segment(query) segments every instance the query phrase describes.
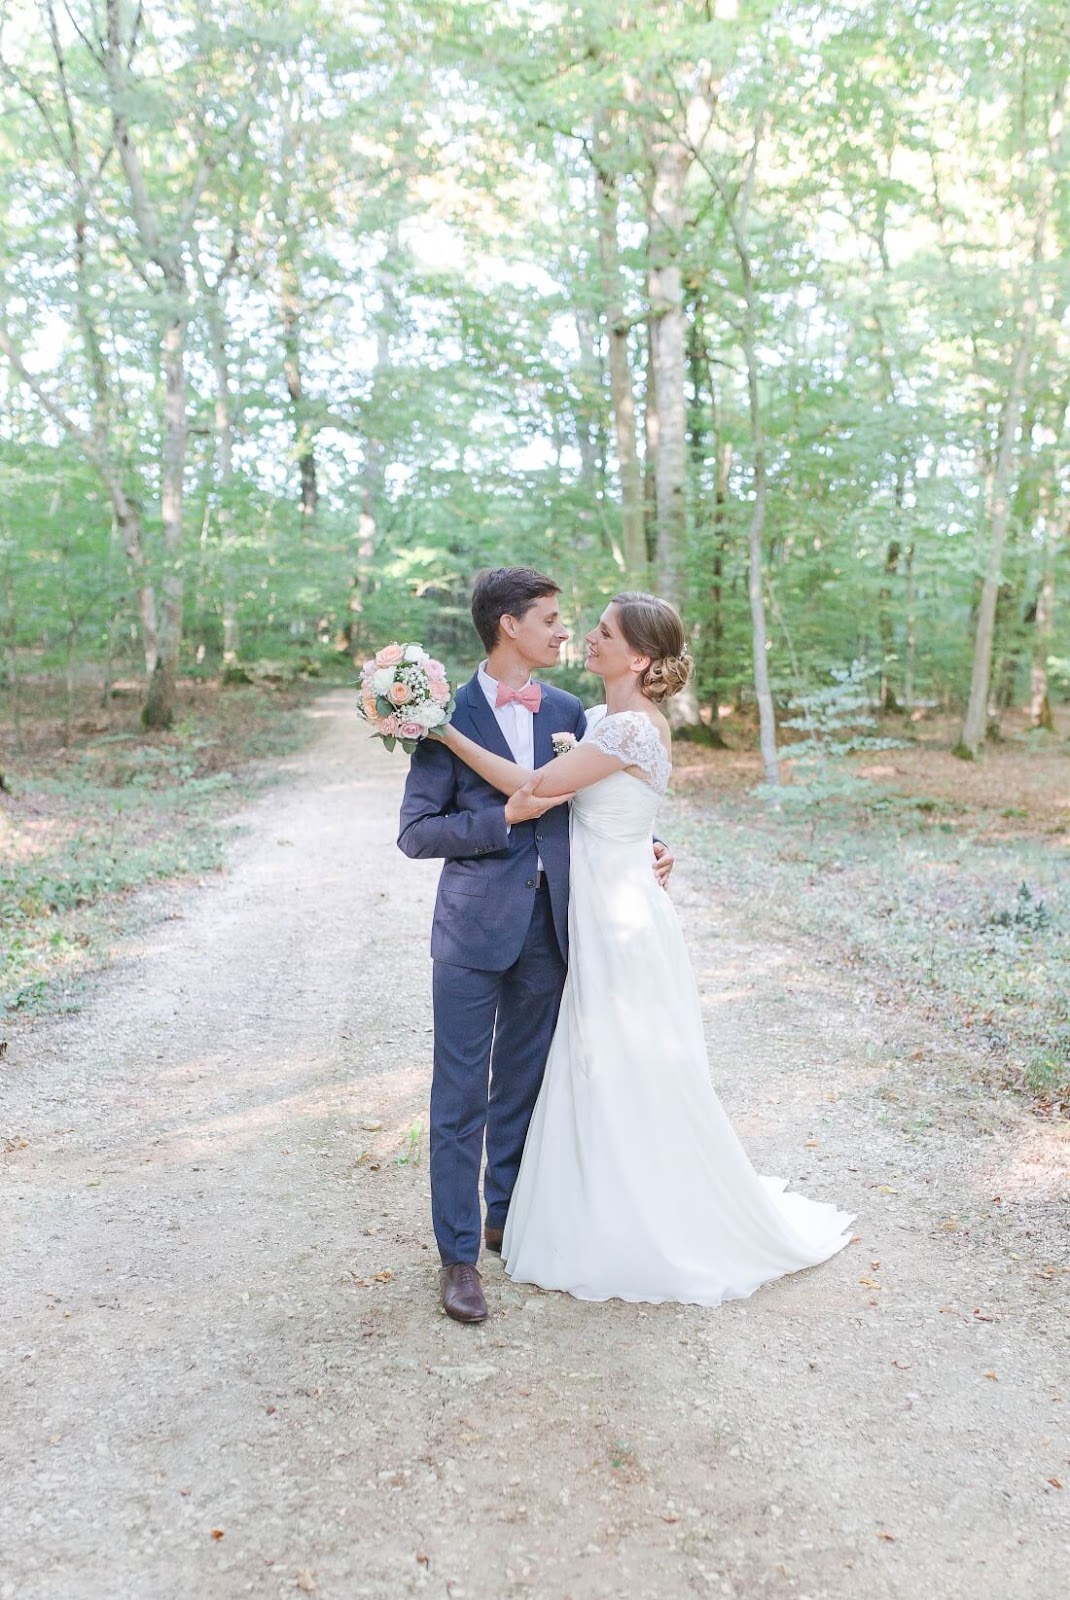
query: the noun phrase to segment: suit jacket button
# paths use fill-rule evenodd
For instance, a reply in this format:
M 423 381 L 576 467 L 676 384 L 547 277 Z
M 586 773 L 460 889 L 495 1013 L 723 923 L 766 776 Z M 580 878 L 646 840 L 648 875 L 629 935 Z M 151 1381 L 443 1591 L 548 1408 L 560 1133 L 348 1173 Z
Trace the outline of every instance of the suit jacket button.
M 534 888 L 536 884 L 536 880 L 534 878 L 530 878 L 526 880 L 526 887 Z
M 536 833 L 535 838 L 536 842 L 542 842 L 543 838 L 544 837 L 542 833 Z

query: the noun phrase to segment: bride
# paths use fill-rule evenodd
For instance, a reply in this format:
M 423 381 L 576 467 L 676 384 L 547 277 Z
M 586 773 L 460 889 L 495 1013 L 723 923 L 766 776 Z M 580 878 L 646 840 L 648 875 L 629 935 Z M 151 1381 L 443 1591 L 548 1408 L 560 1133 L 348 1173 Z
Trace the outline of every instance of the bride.
M 535 773 L 486 750 L 450 726 L 442 734 L 450 750 L 506 796 L 536 777 L 543 797 L 572 795 L 568 974 L 555 1034 L 505 1226 L 502 1256 L 510 1278 L 591 1300 L 669 1301 L 710 1305 L 747 1296 L 769 1280 L 828 1259 L 849 1242 L 849 1214 L 786 1191 L 785 1182 L 756 1175 L 710 1083 L 697 987 L 675 910 L 651 872 L 653 821 L 671 774 L 671 735 L 659 703 L 684 688 L 690 674 L 682 623 L 673 606 L 649 594 L 625 593 L 615 597 L 587 638 L 587 667 L 605 682 L 606 704 L 590 712 L 582 742 Z

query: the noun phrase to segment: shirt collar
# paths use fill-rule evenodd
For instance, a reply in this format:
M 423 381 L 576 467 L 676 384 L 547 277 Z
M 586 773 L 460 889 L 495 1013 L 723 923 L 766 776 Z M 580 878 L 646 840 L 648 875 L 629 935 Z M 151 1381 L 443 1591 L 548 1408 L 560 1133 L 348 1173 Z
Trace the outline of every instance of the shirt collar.
M 478 666 L 477 675 L 480 686 L 492 708 L 496 708 L 495 702 L 499 685 L 498 681 L 491 676 L 487 670 L 487 662 L 485 658 Z M 525 684 L 519 687 L 526 687 L 532 680 L 529 673 L 529 677 Z

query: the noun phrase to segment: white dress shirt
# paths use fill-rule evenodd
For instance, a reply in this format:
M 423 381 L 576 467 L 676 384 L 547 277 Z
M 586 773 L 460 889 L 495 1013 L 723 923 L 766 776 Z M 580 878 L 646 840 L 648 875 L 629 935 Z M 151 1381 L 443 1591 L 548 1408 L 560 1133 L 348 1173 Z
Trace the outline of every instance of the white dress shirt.
M 486 670 L 487 664 L 485 660 L 478 667 L 478 679 L 480 687 L 496 720 L 508 747 L 518 765 L 528 770 L 535 769 L 533 713 L 520 703 L 513 701 L 499 707 L 496 702 L 499 684 Z M 542 870 L 543 864 L 540 855 L 537 869 Z
M 488 674 L 485 661 L 478 667 L 478 681 L 516 763 L 532 771 L 535 765 L 534 752 L 533 713 L 515 700 L 500 707 L 496 704 L 499 683 Z

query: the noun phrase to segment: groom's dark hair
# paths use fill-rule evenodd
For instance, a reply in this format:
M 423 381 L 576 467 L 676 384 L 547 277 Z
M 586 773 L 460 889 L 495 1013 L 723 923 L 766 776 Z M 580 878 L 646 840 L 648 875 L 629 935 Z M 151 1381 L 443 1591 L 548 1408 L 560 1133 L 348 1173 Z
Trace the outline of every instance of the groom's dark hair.
M 485 570 L 477 575 L 473 588 L 471 606 L 473 623 L 487 651 L 492 651 L 498 642 L 501 616 L 508 615 L 520 619 L 538 599 L 561 593 L 560 586 L 549 577 L 530 567 L 505 567 Z

